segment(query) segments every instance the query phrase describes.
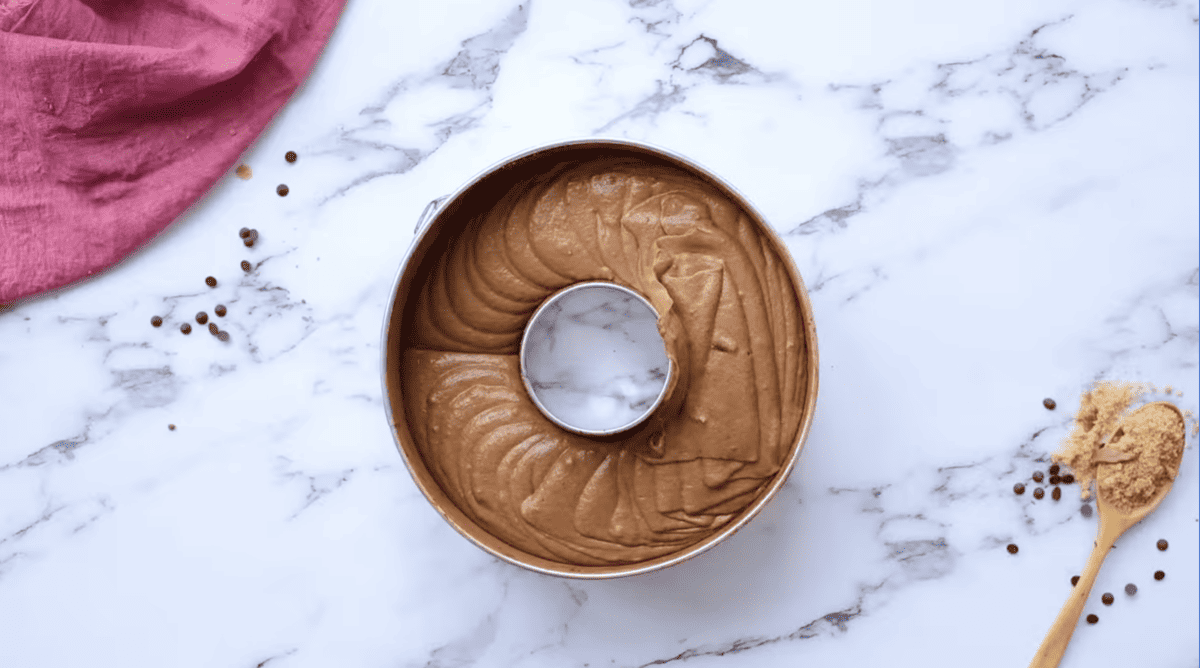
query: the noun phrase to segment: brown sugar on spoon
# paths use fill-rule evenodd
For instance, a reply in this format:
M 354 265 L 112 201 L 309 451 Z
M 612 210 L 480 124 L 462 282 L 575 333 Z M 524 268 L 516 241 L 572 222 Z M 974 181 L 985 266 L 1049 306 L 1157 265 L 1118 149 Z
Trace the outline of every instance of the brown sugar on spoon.
M 1122 511 L 1129 512 L 1144 505 L 1154 498 L 1164 486 L 1170 483 L 1179 467 L 1183 449 L 1184 425 L 1179 412 L 1163 405 L 1146 406 L 1129 416 L 1108 442 L 1104 449 L 1117 451 L 1106 454 L 1117 460 L 1099 470 L 1098 494 Z
M 1107 382 L 1098 382 L 1081 397 L 1079 410 L 1074 417 L 1074 426 L 1062 448 L 1051 457 L 1055 462 L 1066 464 L 1073 472 L 1074 478 L 1080 485 L 1081 499 L 1086 500 L 1091 497 L 1091 482 L 1096 479 L 1097 465 L 1093 461 L 1093 455 L 1114 432 L 1130 405 L 1149 389 L 1147 385 L 1139 383 Z

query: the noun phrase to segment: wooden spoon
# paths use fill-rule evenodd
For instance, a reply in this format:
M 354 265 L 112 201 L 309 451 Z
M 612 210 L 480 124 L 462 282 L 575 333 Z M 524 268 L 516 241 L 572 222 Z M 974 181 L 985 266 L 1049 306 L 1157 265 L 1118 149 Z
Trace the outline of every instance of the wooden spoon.
M 1078 622 L 1102 564 L 1108 553 L 1121 535 L 1156 509 L 1170 490 L 1178 471 L 1177 467 L 1161 490 L 1144 505 L 1127 514 L 1107 502 L 1097 488 L 1096 503 L 1099 516 L 1099 530 L 1094 549 L 1079 580 L 1044 639 L 1029 668 L 1055 668 L 1059 665 Z M 1105 453 L 1103 444 L 1093 460 L 1101 465 L 1111 465 L 1112 461 L 1126 461 L 1133 458 L 1125 453 L 1117 455 L 1115 450 Z M 1154 406 L 1168 406 L 1180 416 L 1181 429 L 1186 430 L 1186 423 L 1179 409 L 1171 402 L 1155 402 L 1147 404 L 1128 416 L 1123 421 L 1127 420 L 1136 413 Z M 1121 433 L 1119 428 L 1114 434 Z

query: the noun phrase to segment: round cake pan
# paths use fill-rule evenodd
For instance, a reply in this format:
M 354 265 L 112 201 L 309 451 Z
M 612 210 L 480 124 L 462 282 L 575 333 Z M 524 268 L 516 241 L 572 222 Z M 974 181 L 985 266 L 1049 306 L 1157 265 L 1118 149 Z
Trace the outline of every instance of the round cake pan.
M 732 186 L 696 162 L 665 149 L 629 140 L 588 138 L 542 146 L 512 156 L 483 171 L 452 194 L 431 201 L 418 220 L 414 238 L 399 267 L 383 322 L 381 363 L 385 414 L 401 455 L 416 484 L 438 513 L 457 531 L 480 548 L 502 560 L 543 574 L 584 579 L 600 579 L 647 573 L 682 562 L 713 547 L 745 526 L 783 486 L 797 461 L 811 427 L 818 389 L 818 356 L 816 330 L 807 290 L 785 245 L 746 198 Z M 422 265 L 441 251 L 471 217 L 489 209 L 517 184 L 529 177 L 546 173 L 560 163 L 610 159 L 616 157 L 628 157 L 671 166 L 710 184 L 746 213 L 784 264 L 796 294 L 803 339 L 805 372 L 802 414 L 792 450 L 763 493 L 716 533 L 679 551 L 648 561 L 608 565 L 578 565 L 549 560 L 523 551 L 495 537 L 456 506 L 434 478 L 418 448 L 406 418 L 402 387 L 405 333 Z

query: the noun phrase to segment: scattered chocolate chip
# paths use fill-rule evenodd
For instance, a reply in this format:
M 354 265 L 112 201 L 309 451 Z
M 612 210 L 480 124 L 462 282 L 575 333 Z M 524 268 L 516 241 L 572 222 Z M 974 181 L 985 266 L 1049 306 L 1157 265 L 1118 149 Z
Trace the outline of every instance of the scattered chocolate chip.
M 1164 551 L 1168 549 L 1168 542 L 1164 539 L 1159 539 L 1156 544 L 1157 550 Z
M 1044 398 L 1043 403 L 1044 407 L 1049 410 L 1054 410 L 1056 407 L 1056 403 L 1053 399 L 1049 398 Z
M 196 314 L 195 319 L 197 323 L 203 325 L 208 321 L 208 316 L 205 312 L 201 311 Z
M 1051 475 L 1048 482 L 1052 485 L 1058 485 L 1061 481 L 1060 476 L 1056 475 Z
M 1037 487 L 1033 492 L 1034 499 L 1042 499 L 1044 496 L 1044 491 L 1041 487 Z
M 206 285 L 210 287 L 217 287 L 217 280 L 215 277 L 209 276 L 205 280 Z
M 176 429 L 176 425 L 173 424 L 169 424 L 168 426 L 169 430 L 175 431 L 174 430 Z
M 152 326 L 156 327 L 160 327 L 163 322 L 162 318 L 156 315 L 151 318 L 151 322 Z
M 1154 579 L 1160 581 L 1164 579 L 1165 577 L 1165 572 L 1161 570 L 1154 572 Z
M 1097 615 L 1094 614 L 1090 614 L 1085 618 L 1089 624 L 1095 624 L 1099 621 Z
M 1090 518 L 1094 512 L 1090 504 L 1083 504 L 1080 509 L 1081 515 L 1086 518 Z
M 1131 596 L 1137 594 L 1137 588 L 1135 584 L 1130 583 L 1125 586 L 1124 590 L 1126 594 Z
M 1073 484 L 1075 480 L 1074 476 L 1068 473 L 1061 476 L 1061 480 L 1062 484 Z
M 1057 501 L 1061 499 L 1062 493 L 1060 488 L 1056 486 L 1052 491 L 1051 495 L 1053 500 Z
M 1040 483 L 1044 480 L 1044 474 L 1040 471 L 1035 471 L 1032 475 L 1033 481 Z
M 218 304 L 214 309 L 215 314 L 219 317 L 224 317 L 228 311 L 224 305 Z
M 218 339 L 224 342 L 228 342 L 230 339 L 230 335 L 225 331 L 220 331 L 217 335 Z
M 214 335 L 218 334 L 219 329 L 215 322 L 208 324 L 208 329 L 210 334 Z
M 1051 475 L 1055 475 L 1059 474 L 1060 468 L 1059 464 L 1054 464 L 1049 467 L 1049 472 Z
M 244 246 L 248 247 L 252 247 L 253 246 L 255 241 L 254 237 L 250 237 L 243 240 Z
M 298 155 L 293 151 L 289 151 L 285 153 L 285 160 L 290 163 L 296 162 Z
M 280 184 L 276 190 L 277 194 L 281 197 L 287 196 L 289 192 L 288 186 L 284 184 Z
M 180 330 L 185 336 L 191 333 L 192 329 L 191 325 L 185 322 L 181 324 Z
M 1007 544 L 1007 551 L 1011 554 L 1017 554 L 1019 550 L 1018 546 L 1015 544 Z
M 1013 487 L 1014 494 L 1021 495 L 1025 492 L 1025 485 L 1021 483 L 1016 483 Z
M 236 168 L 235 172 L 238 177 L 244 180 L 250 179 L 252 176 L 252 169 L 248 165 L 242 164 Z
M 1101 600 L 1104 605 L 1111 605 L 1114 600 L 1113 594 L 1109 593 L 1104 593 Z
M 1071 581 L 1072 586 L 1076 586 L 1080 578 L 1079 574 L 1074 576 L 1072 576 Z
M 239 237 L 243 239 L 250 237 L 250 228 L 244 227 L 239 230 Z
M 243 260 L 240 265 L 243 271 L 250 272 L 252 268 L 250 262 Z

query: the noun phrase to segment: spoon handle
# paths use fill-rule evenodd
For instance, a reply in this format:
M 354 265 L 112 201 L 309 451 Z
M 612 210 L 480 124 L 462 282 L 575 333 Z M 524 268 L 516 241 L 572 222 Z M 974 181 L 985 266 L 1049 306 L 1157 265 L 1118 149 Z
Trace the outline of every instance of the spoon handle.
M 1121 528 L 1102 521 L 1095 546 L 1081 575 L 1079 580 L 1044 639 L 1028 668 L 1056 668 L 1059 664 L 1076 627 L 1104 559 L 1121 533 Z

